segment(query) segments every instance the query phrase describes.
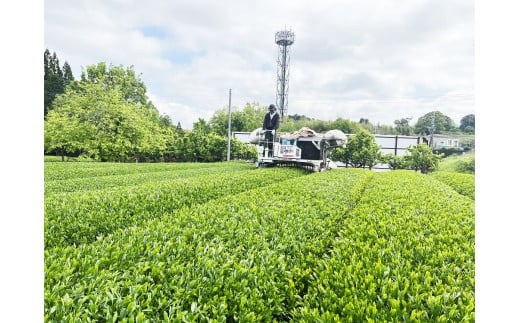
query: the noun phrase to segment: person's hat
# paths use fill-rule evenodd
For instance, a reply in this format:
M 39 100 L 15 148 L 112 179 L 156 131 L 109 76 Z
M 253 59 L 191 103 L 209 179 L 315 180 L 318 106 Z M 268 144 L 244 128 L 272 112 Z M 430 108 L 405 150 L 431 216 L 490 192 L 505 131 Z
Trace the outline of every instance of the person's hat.
M 269 106 L 269 110 L 276 110 L 276 108 L 274 104 L 270 104 Z

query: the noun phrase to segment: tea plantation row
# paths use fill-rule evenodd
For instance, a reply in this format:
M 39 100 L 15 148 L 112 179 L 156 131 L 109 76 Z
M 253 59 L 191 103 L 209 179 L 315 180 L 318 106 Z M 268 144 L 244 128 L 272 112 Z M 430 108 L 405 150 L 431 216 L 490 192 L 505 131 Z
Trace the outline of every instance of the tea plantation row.
M 266 170 L 245 169 L 241 166 L 235 169 L 216 168 L 202 176 L 194 176 L 193 172 L 182 171 L 186 176 L 180 178 L 165 171 L 161 180 L 135 185 L 133 180 L 126 175 L 119 175 L 129 181 L 130 185 L 123 185 L 115 188 L 83 190 L 73 193 L 52 194 L 45 199 L 45 215 L 44 230 L 45 248 L 60 245 L 74 245 L 91 242 L 104 235 L 108 234 L 117 229 L 128 227 L 173 211 L 181 207 L 202 203 L 214 198 L 240 192 L 279 181 L 279 178 L 289 178 L 303 175 L 304 171 L 295 169 L 278 169 Z M 52 186 L 51 182 L 45 186 Z M 169 181 L 163 178 L 170 177 Z M 67 181 L 62 184 L 67 185 Z
M 53 193 L 46 196 L 45 251 L 45 321 L 95 321 L 120 322 L 191 321 L 214 322 L 303 321 L 308 322 L 351 321 L 474 321 L 474 201 L 432 176 L 405 171 L 378 173 L 357 169 L 344 169 L 307 175 L 297 170 L 280 168 L 252 169 L 238 163 L 235 171 L 216 166 L 214 174 L 195 176 L 186 169 L 188 177 L 127 186 L 69 193 Z M 171 170 L 164 170 L 165 175 L 173 175 Z M 119 176 L 129 176 L 127 170 Z

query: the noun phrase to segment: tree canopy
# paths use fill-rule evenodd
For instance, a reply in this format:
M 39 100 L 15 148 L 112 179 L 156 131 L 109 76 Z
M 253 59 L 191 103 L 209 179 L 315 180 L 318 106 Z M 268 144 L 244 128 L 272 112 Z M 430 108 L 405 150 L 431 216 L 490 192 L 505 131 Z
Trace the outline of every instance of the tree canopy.
M 396 120 L 394 121 L 395 127 L 397 134 L 402 135 L 404 135 L 408 136 L 412 134 L 413 130 L 413 129 L 409 124 L 410 118 L 402 118 L 398 120 Z
M 50 51 L 47 48 L 44 52 L 44 116 L 46 116 L 53 102 L 57 95 L 64 93 L 66 87 L 70 82 L 75 81 L 69 63 L 65 62 L 62 69 L 58 58 L 55 52 L 51 55 Z
M 344 162 L 347 165 L 358 168 L 363 168 L 367 167 L 371 169 L 376 164 L 380 158 L 380 148 L 377 144 L 373 135 L 364 128 L 357 133 L 349 137 L 345 148 L 337 148 L 332 151 L 331 156 L 335 160 Z
M 474 114 L 470 114 L 465 116 L 460 120 L 460 125 L 459 127 L 463 132 L 473 134 L 475 133 L 475 116 Z
M 333 121 L 327 121 L 312 119 L 305 115 L 287 115 L 280 125 L 279 132 L 291 132 L 306 127 L 310 128 L 317 132 L 325 132 L 329 130 L 336 129 L 342 130 L 345 133 L 356 133 L 363 129 L 363 125 L 347 119 L 339 118 Z M 243 109 L 235 108 L 231 111 L 231 132 L 251 132 L 262 126 L 264 116 L 267 112 L 267 106 L 261 106 L 256 102 L 251 103 L 247 103 Z M 222 136 L 227 136 L 228 128 L 228 108 L 216 110 L 208 122 L 200 118 L 194 123 L 193 127 L 201 127 L 204 121 L 208 130 Z
M 108 65 L 104 62 L 101 62 L 96 65 L 91 65 L 86 67 L 86 73 L 84 70 L 81 75 L 81 83 L 88 83 L 99 84 L 103 87 L 112 88 L 118 88 L 124 100 L 138 104 L 151 109 L 155 109 L 152 102 L 148 98 L 146 94 L 147 89 L 144 83 L 140 78 L 140 75 L 137 76 L 132 66 L 124 68 L 122 65 L 118 66 Z
M 404 156 L 404 158 L 408 167 L 416 171 L 420 171 L 422 173 L 427 173 L 432 171 L 438 168 L 439 162 L 442 156 L 443 155 L 438 154 L 434 154 L 432 150 L 428 145 L 424 143 L 420 143 L 412 147 L 407 148 L 407 155 Z
M 455 125 L 453 121 L 450 117 L 446 116 L 440 111 L 432 111 L 419 118 L 414 128 L 415 133 L 418 134 L 427 135 L 432 133 L 435 134 L 439 134 L 443 132 L 448 132 L 456 130 Z
M 407 148 L 405 155 L 400 156 L 392 154 L 385 154 L 380 157 L 380 161 L 389 165 L 391 169 L 408 169 L 418 171 L 422 173 L 427 173 L 435 170 L 439 167 L 439 162 L 443 155 L 434 153 L 433 149 L 424 143 L 421 143 Z
M 63 153 L 80 154 L 103 161 L 124 161 L 136 159 L 142 159 L 149 155 L 166 153 L 168 140 L 174 136 L 173 131 L 167 127 L 161 127 L 159 116 L 157 112 L 126 101 L 119 89 L 105 89 L 100 84 L 90 83 L 82 83 L 78 85 L 81 91 L 77 91 L 70 89 L 64 94 L 57 97 L 53 105 L 53 110 L 49 112 L 45 126 L 46 151 L 57 149 Z
M 65 93 L 57 96 L 52 105 L 52 109 L 47 116 L 44 129 L 45 148 L 47 152 L 54 151 L 59 152 L 62 156 L 66 154 L 84 155 L 98 160 L 107 161 L 149 160 L 172 153 L 172 147 L 176 134 L 168 118 L 161 117 L 158 112 L 148 100 L 145 93 L 146 89 L 130 68 L 125 70 L 119 67 L 105 69 L 104 63 L 100 63 L 96 66 L 87 66 L 89 77 L 82 76 L 81 81 L 72 83 L 66 88 Z
M 267 110 L 267 107 L 261 107 L 258 102 L 249 103 L 249 101 L 242 110 L 235 108 L 231 112 L 231 132 L 251 132 L 262 126 L 264 116 Z M 227 136 L 228 130 L 228 122 L 229 120 L 227 108 L 216 110 L 209 122 L 211 129 L 217 134 L 223 136 Z

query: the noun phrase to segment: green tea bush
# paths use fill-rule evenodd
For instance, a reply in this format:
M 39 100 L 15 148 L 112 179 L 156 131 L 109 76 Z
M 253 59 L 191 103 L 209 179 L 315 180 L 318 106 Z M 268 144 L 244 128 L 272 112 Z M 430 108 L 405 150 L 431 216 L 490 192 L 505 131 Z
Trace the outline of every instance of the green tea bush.
M 57 162 L 44 162 L 44 180 L 46 181 L 97 177 L 102 176 L 131 174 L 164 171 L 170 171 L 192 169 L 229 167 L 229 165 L 234 165 L 237 167 L 242 167 L 252 169 L 252 165 L 248 164 L 243 161 L 232 161 L 224 163 L 114 163 L 108 162 L 104 163 L 98 162 L 79 162 L 75 163 Z
M 229 164 L 222 164 L 217 167 L 212 167 L 207 165 L 204 167 L 193 167 L 189 168 L 183 167 L 170 167 L 163 169 L 160 168 L 155 171 L 136 172 L 119 174 L 62 179 L 50 180 L 44 182 L 44 192 L 46 198 L 55 193 L 75 192 L 93 190 L 98 190 L 125 186 L 140 185 L 146 183 L 156 183 L 178 179 L 222 173 L 226 173 L 253 169 L 252 165 L 244 164 L 231 163 Z
M 429 174 L 434 178 L 452 187 L 456 191 L 460 194 L 469 197 L 474 200 L 475 198 L 475 175 L 471 174 L 452 172 L 442 171 L 439 171 Z
M 272 170 L 264 169 L 255 169 L 238 172 L 223 172 L 190 178 L 175 179 L 170 181 L 150 182 L 140 185 L 123 186 L 101 190 L 83 191 L 72 193 L 53 194 L 44 200 L 44 240 L 45 248 L 61 245 L 74 245 L 91 242 L 120 228 L 131 226 L 176 210 L 183 206 L 202 203 L 227 194 L 234 194 L 260 186 L 276 182 L 283 178 L 288 178 L 304 175 L 303 170 L 277 168 Z
M 205 175 L 143 185 L 88 191 L 93 202 L 87 197 L 80 203 L 64 199 L 61 208 L 55 208 L 53 226 L 46 226 L 45 238 L 55 239 L 44 251 L 44 322 L 277 322 L 286 321 L 317 322 L 449 322 L 474 321 L 474 282 L 475 266 L 474 243 L 474 200 L 458 193 L 449 185 L 432 176 L 409 171 L 397 171 L 377 173 L 362 169 L 340 169 L 306 175 L 293 169 L 268 168 Z M 80 243 L 69 245 L 58 238 L 69 225 L 74 228 L 65 235 L 82 232 L 75 237 Z M 80 197 L 79 193 L 51 194 L 51 202 L 60 195 Z M 107 229 L 107 233 L 91 233 L 91 228 Z M 93 206 L 88 213 L 80 210 L 88 205 Z M 91 234 L 90 238 L 83 242 L 80 237 Z M 93 211 L 100 203 L 107 207 Z M 118 210 L 127 215 L 119 219 Z M 78 214 L 70 216 L 75 208 Z M 66 214 L 58 217 L 59 210 Z
M 314 174 L 269 185 L 235 195 L 229 194 L 206 203 L 183 208 L 170 214 L 115 233 L 100 241 L 76 247 L 53 248 L 45 252 L 45 321 L 122 321 L 126 320 L 227 322 L 288 321 L 293 308 L 300 305 L 313 268 L 324 256 L 334 241 L 346 214 L 355 206 L 373 173 L 365 170 L 352 170 L 348 169 Z
M 474 289 L 475 261 L 474 202 L 428 176 L 406 171 L 395 171 L 377 174 L 367 187 L 356 208 L 352 210 L 331 251 L 313 270 L 303 306 L 294 310 L 294 321 L 319 322 L 457 322 L 475 320 L 475 296 Z

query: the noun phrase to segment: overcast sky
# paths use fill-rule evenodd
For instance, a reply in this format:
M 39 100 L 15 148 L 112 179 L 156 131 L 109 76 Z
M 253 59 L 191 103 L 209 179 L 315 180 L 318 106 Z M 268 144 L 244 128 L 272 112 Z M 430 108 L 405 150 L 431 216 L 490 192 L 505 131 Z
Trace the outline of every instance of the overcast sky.
M 291 1 L 268 0 L 258 1 L 220 1 L 200 0 L 180 1 L 80 0 L 76 1 L 46 0 L 44 4 L 44 46 L 52 52 L 56 52 L 61 64 L 68 61 L 77 80 L 86 66 L 104 62 L 118 66 L 133 66 L 147 87 L 149 97 L 161 113 L 169 115 L 174 123 L 181 122 L 182 128 L 190 128 L 199 117 L 208 120 L 216 110 L 228 107 L 230 89 L 232 89 L 232 108 L 243 108 L 247 102 L 257 102 L 263 107 L 275 102 L 278 48 L 274 41 L 276 31 L 288 29 L 295 33 L 295 42 L 290 48 L 288 114 L 298 114 L 324 120 L 333 120 L 340 117 L 356 121 L 363 117 L 375 124 L 393 125 L 394 120 L 411 116 L 413 125 L 423 114 L 439 110 L 458 124 L 463 116 L 474 113 L 474 0 L 437 0 Z

